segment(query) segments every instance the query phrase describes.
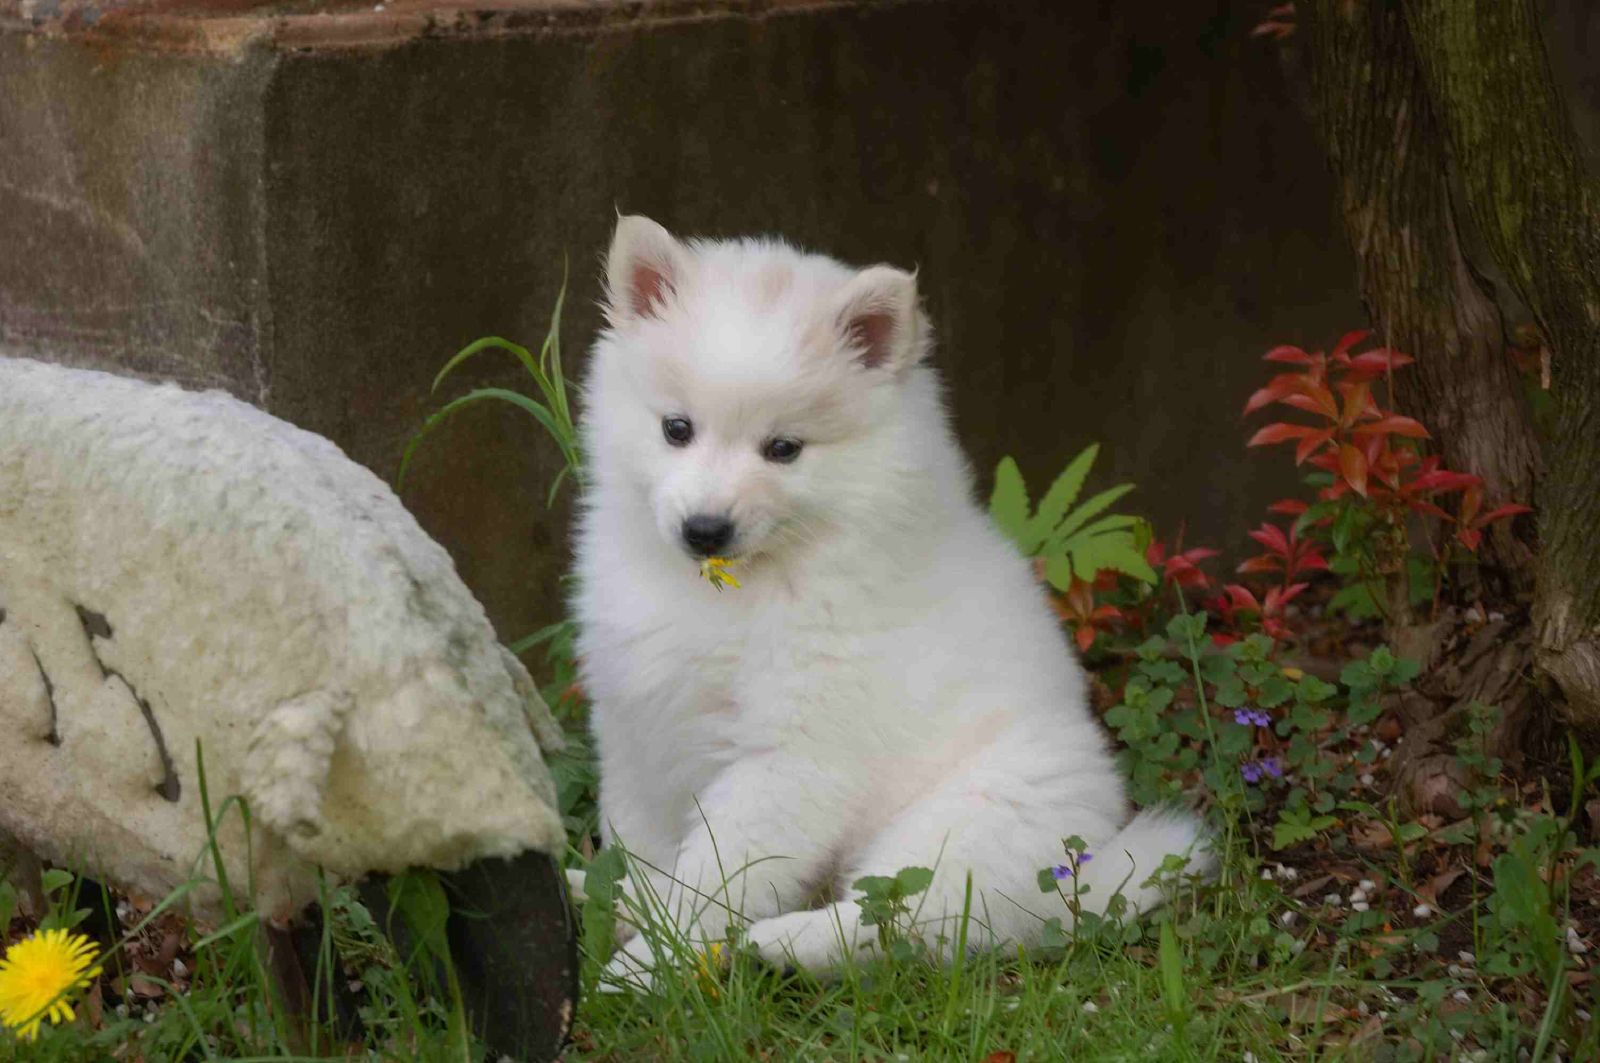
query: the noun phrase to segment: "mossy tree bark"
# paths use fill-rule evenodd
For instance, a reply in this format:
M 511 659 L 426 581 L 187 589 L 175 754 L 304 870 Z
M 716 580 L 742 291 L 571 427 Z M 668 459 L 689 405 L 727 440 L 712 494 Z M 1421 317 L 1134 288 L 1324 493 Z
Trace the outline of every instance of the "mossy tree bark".
M 1452 202 L 1444 132 L 1427 88 L 1406 21 L 1396 5 L 1382 1 L 1315 0 L 1302 6 L 1312 86 L 1312 110 L 1338 183 L 1342 216 L 1358 260 L 1360 288 L 1381 341 L 1418 359 L 1416 364 L 1393 378 L 1397 402 L 1431 428 L 1446 466 L 1482 475 L 1489 504 L 1530 500 L 1539 466 L 1539 450 L 1512 363 L 1507 357 L 1501 313 L 1489 286 L 1466 258 Z M 1531 527 L 1495 525 L 1483 548 L 1484 569 L 1496 597 L 1508 597 L 1532 587 Z
M 1342 216 L 1358 258 L 1362 292 L 1383 341 L 1418 358 L 1415 366 L 1394 378 L 1398 403 L 1430 427 L 1447 466 L 1483 476 L 1487 504 L 1537 501 L 1537 532 L 1526 518 L 1498 526 L 1483 546 L 1483 593 L 1503 604 L 1523 600 L 1532 584 L 1532 638 L 1503 631 L 1502 651 L 1520 643 L 1561 690 L 1569 723 L 1600 730 L 1600 440 L 1600 193 L 1581 165 L 1568 118 L 1550 70 L 1532 0 L 1309 0 L 1299 6 L 1314 117 L 1339 184 Z M 1494 289 L 1469 260 L 1467 247 L 1482 247 L 1536 320 L 1550 348 L 1557 431 L 1540 447 L 1507 348 Z M 1455 681 L 1435 683 L 1429 710 L 1412 706 L 1421 745 L 1437 753 L 1446 722 L 1475 698 L 1524 714 L 1533 704 L 1527 683 L 1488 673 L 1519 669 L 1517 659 L 1500 659 L 1496 668 L 1444 667 Z M 1468 642 L 1436 628 L 1424 636 L 1404 618 L 1392 633 L 1438 663 Z
M 1561 686 L 1573 723 L 1600 730 L 1600 438 L 1600 186 L 1582 165 L 1566 109 L 1553 81 L 1533 0 L 1406 0 L 1404 11 L 1431 97 L 1437 99 L 1471 216 L 1500 269 L 1534 315 L 1549 341 L 1556 427 L 1548 446 L 1549 468 L 1538 493 L 1540 540 L 1534 615 L 1539 665 Z

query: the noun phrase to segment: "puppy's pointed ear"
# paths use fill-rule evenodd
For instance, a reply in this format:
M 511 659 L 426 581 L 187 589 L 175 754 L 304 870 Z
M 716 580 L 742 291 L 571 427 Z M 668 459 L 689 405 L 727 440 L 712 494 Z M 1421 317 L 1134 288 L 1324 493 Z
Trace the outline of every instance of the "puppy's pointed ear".
M 619 217 L 607 259 L 607 304 L 609 315 L 615 323 L 658 316 L 675 295 L 682 280 L 687 250 L 659 224 L 641 215 Z
M 919 310 L 916 280 L 914 274 L 880 264 L 861 271 L 845 285 L 839 297 L 837 327 L 849 354 L 866 368 L 897 372 L 919 362 L 926 352 L 926 339 Z

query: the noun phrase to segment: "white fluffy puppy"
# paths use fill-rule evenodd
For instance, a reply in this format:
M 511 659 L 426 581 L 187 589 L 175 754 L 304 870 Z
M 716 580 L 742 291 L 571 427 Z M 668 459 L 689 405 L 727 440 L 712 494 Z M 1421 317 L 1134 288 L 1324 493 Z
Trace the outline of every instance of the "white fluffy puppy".
M 1037 886 L 1038 870 L 1063 862 L 1063 838 L 1081 835 L 1095 858 L 1083 866 L 1084 906 L 1099 909 L 1119 888 L 1135 908 L 1160 898 L 1146 882 L 1168 855 L 1195 849 L 1201 829 L 1188 815 L 1145 812 L 1128 821 L 1123 782 L 1086 700 L 1086 679 L 1026 562 L 974 502 L 973 476 L 949 426 L 935 371 L 924 363 L 932 341 L 912 274 L 882 265 L 860 270 L 768 240 L 681 242 L 648 218 L 621 217 L 608 258 L 608 322 L 593 350 L 582 429 L 591 475 L 577 547 L 579 646 L 601 764 L 601 812 L 606 843 L 620 842 L 646 867 L 670 918 L 695 942 L 723 938 L 732 919 L 748 921 L 748 938 L 768 959 L 826 972 L 877 939 L 862 928 L 854 881 L 919 865 L 937 872 L 915 918 L 921 939 L 947 956 L 972 878 L 972 945 L 1035 942 L 1046 916 L 1070 916 Z M 705 557 L 727 557 L 740 587 L 718 590 L 699 575 Z M 652 966 L 649 947 L 637 936 L 613 962 L 623 972 Z

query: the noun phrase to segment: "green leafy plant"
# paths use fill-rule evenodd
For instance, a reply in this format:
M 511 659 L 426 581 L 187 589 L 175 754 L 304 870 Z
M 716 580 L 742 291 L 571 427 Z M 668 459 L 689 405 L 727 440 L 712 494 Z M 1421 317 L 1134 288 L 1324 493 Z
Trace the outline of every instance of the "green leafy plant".
M 448 376 L 463 363 L 486 350 L 503 350 L 514 356 L 527 372 L 537 391 L 537 397 L 507 388 L 492 387 L 476 389 L 451 401 L 429 416 L 407 443 L 396 480 L 402 484 L 417 447 L 440 424 L 463 409 L 485 401 L 505 402 L 529 414 L 543 427 L 561 451 L 565 464 L 551 483 L 546 504 L 552 506 L 562 484 L 569 476 L 581 482 L 583 464 L 561 357 L 560 324 L 568 279 L 564 275 L 547 334 L 537 356 L 527 348 L 497 336 L 483 337 L 462 349 L 447 361 L 434 380 L 432 389 L 435 393 Z
M 886 955 L 904 958 L 915 950 L 910 940 L 911 899 L 925 892 L 932 881 L 933 870 L 921 867 L 908 867 L 900 870 L 893 876 L 866 876 L 854 881 L 854 887 L 863 892 L 857 903 L 862 911 L 862 924 L 876 927 L 880 947 Z
M 1075 505 L 1098 453 L 1097 443 L 1083 450 L 1054 481 L 1035 507 L 1030 506 L 1027 488 L 1016 462 L 1008 456 L 999 463 L 989 511 L 997 526 L 1013 540 L 1023 555 L 1041 560 L 1045 577 L 1058 591 L 1069 592 L 1075 581 L 1092 582 L 1100 571 L 1123 573 L 1149 584 L 1156 582 L 1156 575 L 1143 553 L 1149 538 L 1147 525 L 1138 517 L 1103 513 L 1133 488 L 1133 484 L 1118 484 Z

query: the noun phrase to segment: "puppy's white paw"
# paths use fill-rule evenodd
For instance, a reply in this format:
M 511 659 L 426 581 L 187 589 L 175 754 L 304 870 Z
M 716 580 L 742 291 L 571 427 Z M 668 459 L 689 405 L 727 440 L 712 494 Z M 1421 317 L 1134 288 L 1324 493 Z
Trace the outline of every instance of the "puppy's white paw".
M 580 868 L 567 868 L 565 872 L 567 886 L 570 902 L 579 905 L 586 903 L 589 899 L 584 889 L 586 874 L 586 869 Z
M 815 973 L 824 973 L 837 969 L 849 954 L 861 955 L 874 944 L 870 936 L 860 933 L 859 924 L 843 925 L 833 907 L 791 913 L 757 921 L 747 931 L 747 940 L 766 962 L 781 967 L 796 966 Z
M 650 991 L 653 985 L 654 971 L 657 961 L 648 939 L 643 935 L 636 935 L 617 950 L 605 967 L 598 991 L 617 993 L 631 991 Z

